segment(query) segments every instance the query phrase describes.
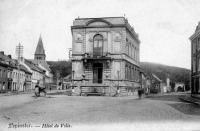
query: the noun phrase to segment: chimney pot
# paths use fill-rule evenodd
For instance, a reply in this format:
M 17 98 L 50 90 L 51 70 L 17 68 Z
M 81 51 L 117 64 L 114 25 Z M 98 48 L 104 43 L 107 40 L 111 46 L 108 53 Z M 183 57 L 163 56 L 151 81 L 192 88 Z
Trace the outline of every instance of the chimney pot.
M 7 56 L 11 59 L 12 59 L 12 56 L 10 55 Z
M 4 55 L 4 51 L 0 51 L 0 54 Z

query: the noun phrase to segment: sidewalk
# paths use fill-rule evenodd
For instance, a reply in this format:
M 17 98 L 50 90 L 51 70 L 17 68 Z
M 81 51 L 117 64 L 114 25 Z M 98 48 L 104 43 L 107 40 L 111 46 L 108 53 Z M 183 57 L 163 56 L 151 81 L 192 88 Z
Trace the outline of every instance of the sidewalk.
M 35 92 L 33 91 L 24 91 L 26 92 L 19 91 L 21 92 L 15 91 L 11 91 L 4 93 L 0 93 L 0 97 L 3 96 L 8 96 L 15 95 L 26 94 L 30 94 Z
M 198 96 L 199 97 L 193 96 L 190 95 L 192 94 L 186 94 L 188 95 L 183 95 L 178 98 L 181 100 L 187 102 L 192 103 L 196 105 L 199 105 L 200 107 L 200 97 Z
M 16 91 L 14 92 L 0 93 L 0 97 L 3 96 L 9 96 L 16 95 L 29 94 L 34 94 L 34 90 L 30 90 L 32 91 L 28 91 L 22 92 L 23 91 L 19 92 Z M 53 90 L 49 91 L 51 90 L 46 90 L 47 94 L 48 95 L 52 95 L 61 94 L 67 91 L 65 90 Z

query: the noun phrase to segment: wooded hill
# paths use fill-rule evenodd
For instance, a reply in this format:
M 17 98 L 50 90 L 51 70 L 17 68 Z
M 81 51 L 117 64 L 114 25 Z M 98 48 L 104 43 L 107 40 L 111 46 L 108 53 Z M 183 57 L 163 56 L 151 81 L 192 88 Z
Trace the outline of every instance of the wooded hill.
M 167 77 L 168 76 L 172 82 L 184 82 L 184 83 L 189 85 L 190 81 L 190 70 L 183 68 L 170 66 L 159 64 L 147 62 L 141 62 L 141 68 L 148 74 L 153 73 L 157 75 L 163 82 L 165 82 Z M 63 78 L 70 74 L 71 74 L 72 64 L 71 66 L 71 61 L 48 61 L 47 63 L 49 64 L 51 69 L 54 76 L 58 73 L 60 74 L 59 77 Z
M 70 74 L 71 74 L 72 67 L 71 62 L 72 61 L 50 61 L 46 62 L 50 65 L 50 69 L 51 69 L 54 76 L 54 77 L 58 77 L 63 78 L 69 75 Z
M 182 68 L 178 67 L 170 66 L 159 64 L 148 62 L 141 62 L 141 67 L 147 74 L 152 73 L 156 74 L 163 82 L 166 82 L 166 78 L 169 77 L 172 82 L 182 82 L 188 85 L 189 85 L 190 81 L 190 75 L 191 73 L 189 69 Z

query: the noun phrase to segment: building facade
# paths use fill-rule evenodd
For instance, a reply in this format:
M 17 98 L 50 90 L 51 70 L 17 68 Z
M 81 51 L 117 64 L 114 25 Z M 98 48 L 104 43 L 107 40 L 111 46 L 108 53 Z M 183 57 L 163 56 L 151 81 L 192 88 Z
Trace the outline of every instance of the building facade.
M 3 50 L 2 52 L 1 50 L 0 55 L 0 91 L 2 92 L 11 91 L 12 85 L 12 76 L 11 78 L 12 73 L 12 69 L 11 62 L 12 62 L 11 55 L 5 55 Z
M 31 89 L 35 89 L 36 84 L 39 82 L 41 83 L 41 85 L 42 87 L 44 82 L 43 82 L 45 75 L 45 70 L 44 70 L 40 68 L 34 63 L 30 60 L 24 59 L 24 63 L 26 63 L 23 65 L 27 67 L 25 68 L 27 68 L 30 73 L 31 71 L 32 76 L 31 77 Z
M 6 88 L 8 84 L 8 81 L 7 78 L 8 80 L 7 75 L 8 68 L 7 70 L 8 66 L 6 63 L 5 63 L 1 61 L 0 62 L 0 92 L 2 92 L 6 91 Z
M 25 91 L 25 72 L 20 69 L 19 66 L 16 66 L 16 68 L 13 68 L 12 75 L 12 80 L 13 78 L 12 85 L 12 91 Z
M 20 70 L 24 72 L 22 76 L 24 77 L 22 77 L 24 81 L 25 79 L 23 86 L 24 84 L 24 88 L 23 91 L 30 91 L 31 89 L 31 83 L 32 73 L 28 70 L 29 69 L 24 66 L 25 65 L 20 64 L 19 66 Z
M 194 33 L 190 38 L 191 42 L 191 93 L 194 94 L 199 94 L 200 92 L 200 22 L 199 22 Z
M 129 24 L 127 19 L 123 17 L 105 17 L 103 18 L 78 18 L 73 21 L 73 26 L 71 27 L 72 37 L 72 85 L 74 89 L 74 94 L 81 95 L 88 93 L 100 93 L 111 96 L 116 94 L 120 95 L 124 95 L 131 94 L 130 92 L 134 92 L 136 88 L 141 87 L 140 78 L 140 66 L 139 62 L 140 42 L 138 35 L 134 30 L 132 26 Z

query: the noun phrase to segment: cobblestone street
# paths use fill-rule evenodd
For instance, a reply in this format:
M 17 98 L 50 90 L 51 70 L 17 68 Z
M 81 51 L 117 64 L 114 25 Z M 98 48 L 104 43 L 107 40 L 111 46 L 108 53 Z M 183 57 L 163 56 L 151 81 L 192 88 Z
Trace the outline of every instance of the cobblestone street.
M 199 107 L 191 104 L 180 102 L 176 95 L 157 96 L 146 98 L 140 100 L 134 97 L 99 97 L 91 96 L 87 97 L 73 96 L 67 96 L 60 93 L 52 95 L 47 95 L 47 97 L 41 97 L 37 98 L 33 97 L 33 94 L 27 94 L 7 96 L 0 96 L 0 113 L 0 123 L 8 127 L 8 123 L 30 123 L 36 126 L 42 126 L 41 123 L 69 123 L 73 127 L 80 124 L 88 125 L 89 124 L 95 125 L 96 124 L 114 124 L 118 123 L 123 124 L 140 122 L 138 123 L 167 123 L 165 122 L 174 123 L 189 123 L 193 123 L 200 122 L 200 112 Z

